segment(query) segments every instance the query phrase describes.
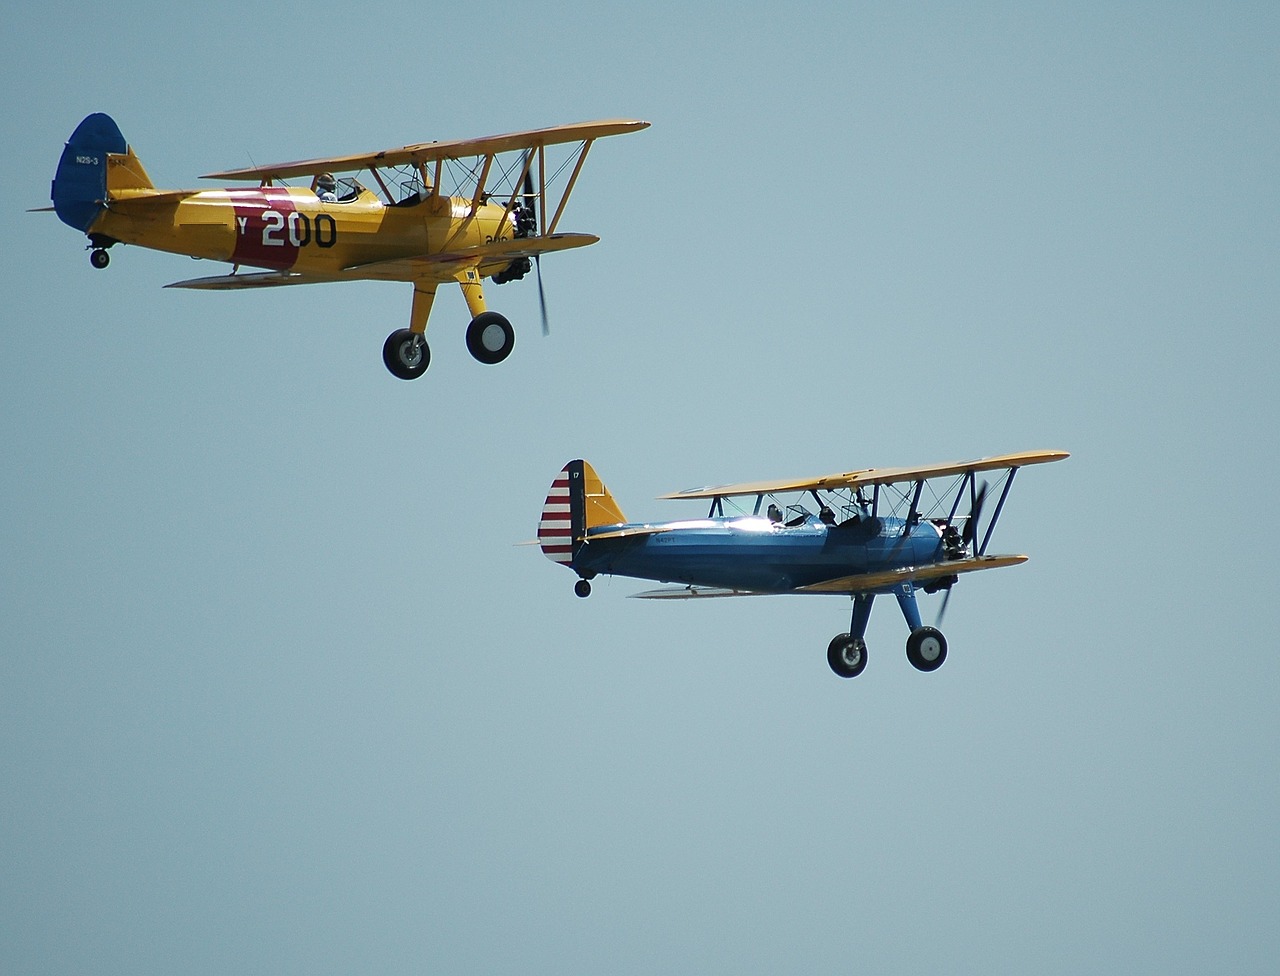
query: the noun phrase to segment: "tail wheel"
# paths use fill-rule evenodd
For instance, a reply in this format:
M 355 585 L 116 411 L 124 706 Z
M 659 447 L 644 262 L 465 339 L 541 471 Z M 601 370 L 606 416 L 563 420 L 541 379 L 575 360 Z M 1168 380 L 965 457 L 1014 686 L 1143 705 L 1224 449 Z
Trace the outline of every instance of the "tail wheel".
M 937 670 L 945 662 L 947 651 L 947 643 L 942 633 L 934 627 L 924 626 L 913 631 L 907 641 L 906 649 L 909 662 L 918 670 L 925 672 Z
M 829 645 L 827 654 L 829 666 L 836 675 L 843 678 L 852 678 L 858 676 L 866 668 L 867 654 L 865 641 L 861 638 L 856 638 L 845 632 L 833 638 Z
M 398 378 L 406 380 L 414 379 L 422 375 L 428 367 L 430 359 L 430 353 L 425 337 L 408 329 L 401 329 L 392 333 L 384 343 L 383 352 L 384 363 L 389 371 Z
M 484 312 L 472 319 L 466 331 L 466 342 L 468 350 L 475 359 L 484 364 L 491 365 L 499 363 L 506 359 L 514 348 L 515 334 L 510 322 L 501 314 L 494 312 Z
M 592 588 L 590 582 L 584 578 L 578 580 L 575 584 L 575 593 L 578 597 L 585 598 L 590 595 Z
M 106 268 L 110 262 L 110 256 L 106 249 L 102 248 L 97 248 L 91 251 L 90 260 L 93 267 L 100 270 Z

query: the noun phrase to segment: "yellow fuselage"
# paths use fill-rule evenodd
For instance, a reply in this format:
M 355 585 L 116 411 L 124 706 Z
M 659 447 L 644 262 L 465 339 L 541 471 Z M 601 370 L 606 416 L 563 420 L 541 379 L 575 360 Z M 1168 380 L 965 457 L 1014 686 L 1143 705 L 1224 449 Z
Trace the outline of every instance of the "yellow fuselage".
M 363 274 L 360 267 L 399 258 L 437 255 L 513 238 L 515 227 L 511 213 L 501 205 L 437 195 L 389 206 L 366 189 L 347 202 L 323 202 L 310 189 L 262 186 L 248 189 L 221 189 L 177 194 L 145 189 L 119 191 L 91 227 L 88 233 L 154 249 L 236 264 L 331 278 L 391 277 L 409 281 L 412 275 L 372 269 Z M 500 264 L 478 269 L 482 275 L 498 269 Z

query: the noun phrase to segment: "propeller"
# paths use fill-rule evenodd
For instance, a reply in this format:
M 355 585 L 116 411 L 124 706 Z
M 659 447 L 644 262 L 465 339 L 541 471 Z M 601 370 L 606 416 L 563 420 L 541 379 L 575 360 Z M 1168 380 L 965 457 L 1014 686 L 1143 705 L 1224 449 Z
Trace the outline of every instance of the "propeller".
M 537 211 L 537 196 L 534 190 L 530 157 L 531 151 L 526 149 L 523 154 L 524 181 L 523 185 L 524 199 L 524 206 L 534 213 L 535 229 L 541 226 Z M 535 254 L 534 258 L 538 287 L 542 333 L 544 337 L 549 336 L 549 324 L 540 264 L 540 255 Z
M 974 552 L 979 521 L 989 484 L 984 480 L 977 488 L 969 516 L 966 520 L 962 535 L 962 539 L 965 547 L 970 553 Z M 938 612 L 934 627 L 940 628 L 946 612 L 956 578 L 952 576 L 952 582 L 946 585 L 944 596 Z
M 962 536 L 964 542 L 971 550 L 976 541 L 976 536 L 981 512 L 989 485 L 984 481 L 979 486 L 975 495 L 973 505 L 969 517 L 966 521 Z
M 947 585 L 934 625 L 936 629 L 940 629 L 948 605 L 952 590 L 951 585 Z
M 534 257 L 538 289 L 539 302 L 540 306 L 542 335 L 545 337 L 549 335 L 549 326 L 546 302 L 540 265 L 540 255 L 535 255 Z

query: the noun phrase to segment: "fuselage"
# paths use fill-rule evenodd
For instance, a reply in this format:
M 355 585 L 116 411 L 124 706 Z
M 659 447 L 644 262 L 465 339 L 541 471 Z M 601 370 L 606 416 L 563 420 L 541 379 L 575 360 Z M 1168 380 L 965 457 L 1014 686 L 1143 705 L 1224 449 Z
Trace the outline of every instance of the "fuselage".
M 209 190 L 173 193 L 144 189 L 122 191 L 95 220 L 88 233 L 149 248 L 252 267 L 336 277 L 409 277 L 371 269 L 367 274 L 349 270 L 352 266 L 458 250 L 514 237 L 515 226 L 512 214 L 500 204 L 482 203 L 473 209 L 470 199 L 433 195 L 389 206 L 367 189 L 344 202 L 324 202 L 306 188 L 264 186 L 255 188 Z
M 587 531 L 584 543 L 573 556 L 572 568 L 581 575 L 619 575 L 663 582 L 766 592 L 783 592 L 843 576 L 936 562 L 944 558 L 941 532 L 931 523 L 923 520 L 904 535 L 905 521 L 898 518 L 863 518 L 832 526 L 811 515 L 800 525 L 788 526 L 757 516 L 700 519 L 673 523 L 601 526 Z M 610 533 L 626 529 L 638 529 L 637 535 L 592 540 L 592 534 Z

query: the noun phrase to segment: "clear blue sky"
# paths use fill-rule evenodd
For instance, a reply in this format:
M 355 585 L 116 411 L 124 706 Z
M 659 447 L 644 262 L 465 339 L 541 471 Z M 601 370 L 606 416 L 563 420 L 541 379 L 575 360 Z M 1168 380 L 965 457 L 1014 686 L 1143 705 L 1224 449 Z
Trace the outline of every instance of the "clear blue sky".
M 1273 4 L 602 4 L 234 4 L 196 11 L 142 4 L 19 4 L 0 37 L 10 212 L 0 228 L 4 313 L 0 337 L 0 971 L 7 973 L 893 973 L 1273 973 L 1280 946 L 1277 606 L 1271 498 L 1277 481 L 1279 13 Z M 408 320 L 409 286 L 369 283 L 230 295 L 161 290 L 165 283 L 217 269 L 137 248 L 117 248 L 107 272 L 91 269 L 77 233 L 40 213 L 63 141 L 91 111 L 111 113 L 159 185 L 184 188 L 214 169 L 615 116 L 647 118 L 652 129 L 597 145 L 561 227 L 600 234 L 600 245 L 544 260 L 553 334 L 540 338 L 533 281 L 489 290 L 520 334 L 512 359 L 490 369 L 465 354 L 461 295 L 443 292 L 432 317 L 432 369 L 413 384 L 386 375 L 380 343 Z M 895 607 L 876 608 L 865 675 L 841 682 L 826 669 L 825 644 L 849 624 L 847 600 L 779 598 L 672 605 L 625 599 L 645 584 L 602 580 L 588 601 L 573 597 L 571 575 L 528 548 L 548 482 L 568 458 L 589 457 L 633 518 L 702 513 L 654 495 L 693 485 L 1039 449 L 1068 449 L 1071 460 L 1021 474 L 993 547 L 1031 554 L 1026 566 L 963 580 L 948 610 L 949 661 L 932 676 L 910 669 Z

